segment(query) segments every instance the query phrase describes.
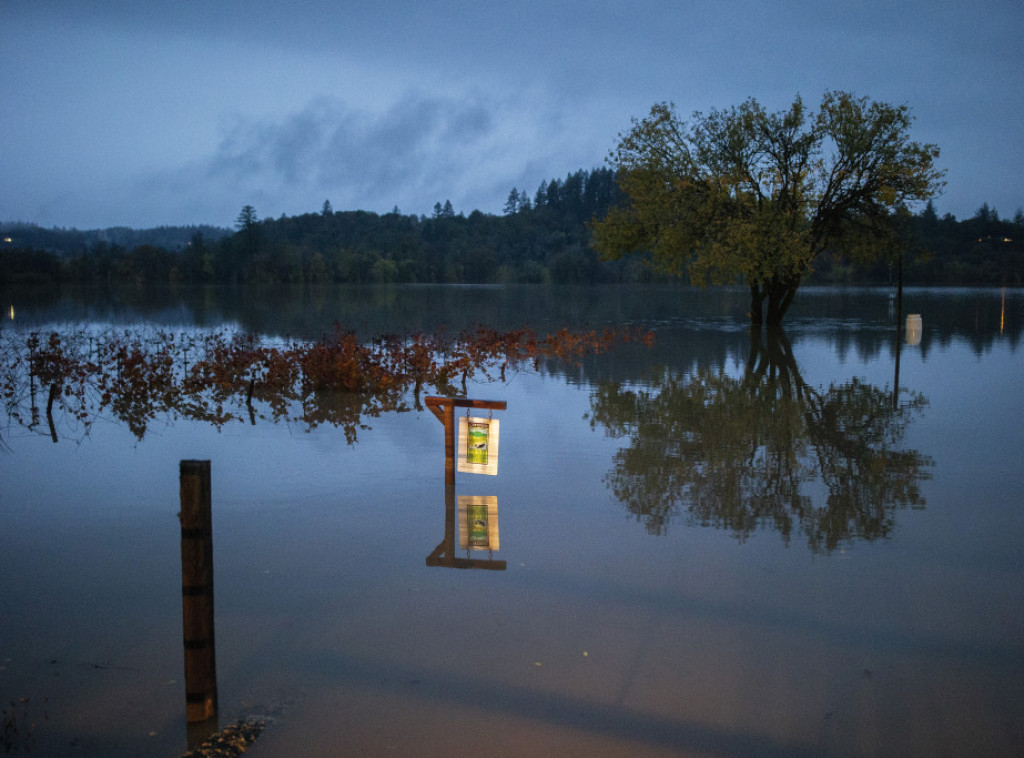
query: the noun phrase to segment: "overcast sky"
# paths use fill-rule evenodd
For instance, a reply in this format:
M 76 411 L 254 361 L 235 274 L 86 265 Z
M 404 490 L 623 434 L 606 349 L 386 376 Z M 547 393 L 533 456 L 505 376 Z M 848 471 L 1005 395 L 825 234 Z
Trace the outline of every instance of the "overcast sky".
M 659 101 L 672 100 L 682 114 L 732 106 L 752 96 L 773 110 L 787 106 L 798 93 L 815 108 L 825 90 L 838 89 L 912 107 L 915 139 L 940 145 L 948 185 L 936 208 L 965 219 L 986 201 L 1006 218 L 1024 205 L 1024 2 L 1020 0 L 829 2 L 818 0 L 757 1 L 487 0 L 310 0 L 226 2 L 210 0 L 0 0 L 0 220 L 82 228 L 192 224 L 232 225 L 242 205 L 252 204 L 261 217 L 317 211 L 328 198 L 335 209 L 430 213 L 435 202 L 451 199 L 456 211 L 500 213 L 512 186 L 534 193 L 541 180 L 601 166 L 622 131 Z

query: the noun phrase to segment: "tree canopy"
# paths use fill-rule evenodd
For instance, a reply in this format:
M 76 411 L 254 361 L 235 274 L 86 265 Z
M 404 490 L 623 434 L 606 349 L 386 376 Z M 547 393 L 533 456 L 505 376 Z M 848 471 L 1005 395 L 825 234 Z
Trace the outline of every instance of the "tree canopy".
M 615 259 L 632 252 L 646 252 L 655 269 L 688 276 L 700 286 L 744 280 L 751 292 L 750 319 L 755 324 L 778 325 L 816 257 L 828 249 L 861 261 L 876 258 L 893 249 L 898 232 L 893 217 L 910 204 L 932 198 L 941 188 L 943 172 L 933 165 L 939 154 L 937 146 L 910 141 L 910 108 L 857 98 L 846 92 L 826 92 L 817 114 L 809 114 L 799 96 L 787 110 L 769 114 L 754 98 L 728 109 L 694 113 L 689 121 L 680 120 L 671 103 L 655 103 L 646 119 L 636 120 L 609 157 L 627 201 L 593 224 L 594 246 L 603 257 Z

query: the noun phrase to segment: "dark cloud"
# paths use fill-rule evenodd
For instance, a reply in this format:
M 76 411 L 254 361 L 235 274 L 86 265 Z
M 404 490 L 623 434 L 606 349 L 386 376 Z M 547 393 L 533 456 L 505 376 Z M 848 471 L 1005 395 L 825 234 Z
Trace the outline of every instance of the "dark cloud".
M 405 202 L 425 193 L 452 193 L 459 183 L 472 183 L 471 178 L 463 175 L 477 162 L 473 155 L 494 137 L 494 117 L 486 105 L 471 100 L 411 94 L 379 114 L 351 108 L 339 101 L 321 98 L 300 111 L 274 120 L 237 120 L 226 132 L 214 155 L 206 162 L 206 179 L 221 186 L 234 184 L 241 188 L 257 186 L 279 186 L 293 190 L 317 189 L 362 205 L 378 206 L 396 202 L 400 196 Z
M 657 101 L 673 100 L 682 113 L 726 107 L 753 96 L 770 109 L 785 107 L 797 93 L 816 104 L 826 89 L 841 89 L 910 106 L 917 117 L 915 137 L 939 144 L 950 181 L 939 212 L 970 213 L 985 201 L 1010 214 L 1023 203 L 1019 179 L 1024 163 L 1019 133 L 1024 114 L 1023 56 L 1018 37 L 1024 22 L 1021 0 L 978 0 L 966 24 L 962 3 L 912 1 L 898 6 L 879 0 L 832 4 L 799 0 L 785 3 L 697 1 L 687 3 L 536 0 L 491 5 L 467 0 L 296 2 L 185 0 L 170 4 L 147 0 L 8 0 L 0 2 L 0 92 L 1 218 L 15 216 L 46 224 L 158 224 L 193 220 L 228 223 L 246 201 L 268 214 L 306 212 L 330 197 L 334 206 L 428 213 L 435 201 L 450 198 L 458 209 L 499 212 L 510 187 L 535 189 L 540 180 L 601 164 L 620 131 Z
M 449 97 L 413 92 L 377 112 L 353 107 L 337 99 L 318 98 L 300 110 L 271 119 L 234 118 L 224 126 L 222 136 L 212 153 L 175 170 L 150 172 L 132 184 L 130 191 L 136 212 L 158 212 L 161 207 L 185 208 L 192 221 L 228 224 L 242 204 L 253 204 L 261 215 L 295 214 L 316 211 L 327 197 L 337 209 L 362 209 L 386 213 L 396 205 L 405 213 L 430 213 L 434 203 L 450 199 L 458 211 L 468 213 L 476 209 L 499 214 L 512 186 L 534 189 L 541 180 L 597 163 L 581 156 L 595 153 L 598 147 L 584 140 L 574 140 L 568 129 L 565 141 L 553 140 L 539 151 L 534 146 L 537 132 L 549 128 L 553 117 L 536 108 L 527 115 L 516 111 L 510 103 L 481 96 Z

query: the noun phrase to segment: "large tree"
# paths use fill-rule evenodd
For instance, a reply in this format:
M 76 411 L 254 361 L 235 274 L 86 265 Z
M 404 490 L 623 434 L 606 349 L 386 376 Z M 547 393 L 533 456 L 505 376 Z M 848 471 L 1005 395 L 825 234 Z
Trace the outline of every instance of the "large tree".
M 827 92 L 816 115 L 808 113 L 798 96 L 789 109 L 771 114 L 752 98 L 737 107 L 694 114 L 688 122 L 679 119 L 670 103 L 655 104 L 646 118 L 634 121 L 609 158 L 628 201 L 593 224 L 594 246 L 603 257 L 615 259 L 632 252 L 646 252 L 653 267 L 676 274 L 687 273 L 693 283 L 703 286 L 744 281 L 751 290 L 751 323 L 778 325 L 816 257 L 826 249 L 858 259 L 870 259 L 891 252 L 898 236 L 892 218 L 909 204 L 929 199 L 941 189 L 943 172 L 933 165 L 939 154 L 937 146 L 910 141 L 909 131 L 912 120 L 908 107 L 871 101 L 843 92 Z

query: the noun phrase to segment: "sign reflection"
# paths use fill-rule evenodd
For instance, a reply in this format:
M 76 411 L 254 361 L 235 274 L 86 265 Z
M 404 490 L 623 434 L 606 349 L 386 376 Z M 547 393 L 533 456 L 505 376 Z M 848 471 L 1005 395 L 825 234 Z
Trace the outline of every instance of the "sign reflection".
M 454 484 L 445 484 L 445 519 L 444 538 L 426 558 L 426 566 L 464 569 L 507 570 L 507 561 L 490 558 L 470 558 L 471 551 L 487 550 L 490 557 L 498 548 L 497 497 L 487 498 L 493 501 L 494 522 L 483 530 L 484 534 L 483 539 L 488 541 L 487 545 L 471 545 L 471 529 L 466 523 L 464 515 L 461 520 L 458 511 L 467 506 L 463 503 L 458 510 Z M 459 555 L 460 547 L 465 553 L 465 557 Z M 459 531 L 459 540 L 455 539 Z M 468 514 L 468 508 L 464 513 Z

